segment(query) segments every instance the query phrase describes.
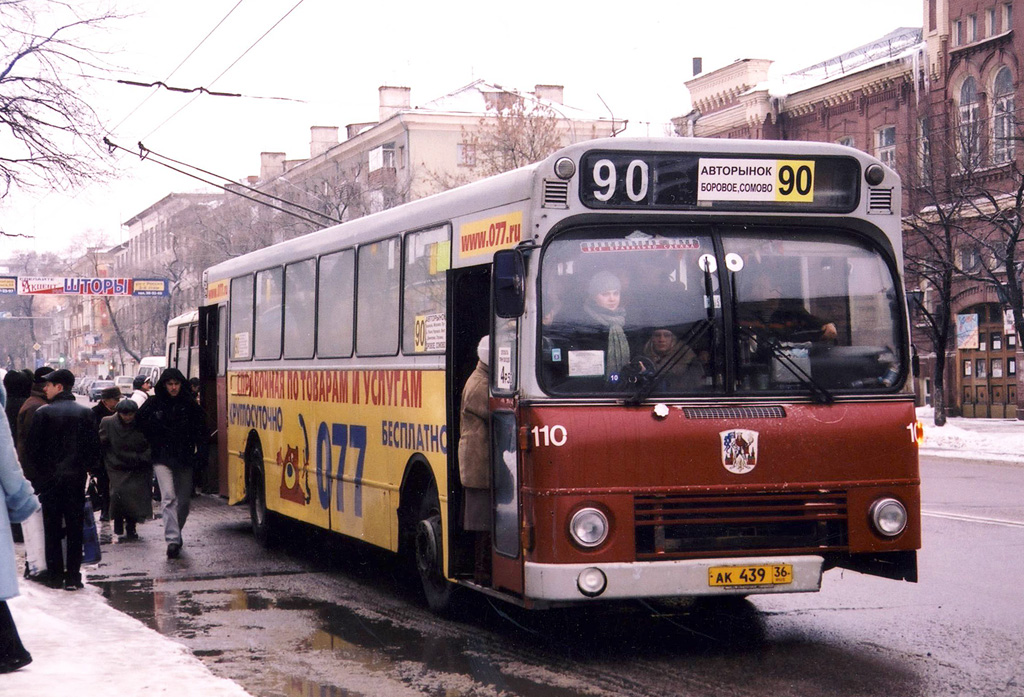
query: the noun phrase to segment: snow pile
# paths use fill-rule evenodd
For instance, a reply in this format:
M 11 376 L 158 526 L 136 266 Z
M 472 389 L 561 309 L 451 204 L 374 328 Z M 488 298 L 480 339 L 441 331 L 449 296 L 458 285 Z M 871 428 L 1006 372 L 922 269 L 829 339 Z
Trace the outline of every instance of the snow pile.
M 147 696 L 172 695 L 176 697 L 247 697 L 248 693 L 232 681 L 216 677 L 183 645 L 172 641 L 106 604 L 98 589 L 92 586 L 77 592 L 50 589 L 30 582 L 20 582 L 21 596 L 8 601 L 23 642 L 34 658 L 32 664 L 15 672 L 0 676 L 0 693 L 5 697 L 32 697 L 70 695 L 76 697 Z
M 943 427 L 934 427 L 934 413 L 932 407 L 917 408 L 918 418 L 924 423 L 925 437 L 921 453 L 964 459 L 977 459 L 1010 462 L 1024 462 L 1024 422 L 1013 420 L 949 418 Z

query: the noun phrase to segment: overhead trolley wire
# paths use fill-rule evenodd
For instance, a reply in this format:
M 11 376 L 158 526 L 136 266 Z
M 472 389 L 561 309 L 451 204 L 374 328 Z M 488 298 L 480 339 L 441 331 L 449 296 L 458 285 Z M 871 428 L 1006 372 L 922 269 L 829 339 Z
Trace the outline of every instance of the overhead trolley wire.
M 333 223 L 342 223 L 339 219 L 333 216 L 298 204 L 246 185 L 234 182 L 227 178 L 197 167 L 154 152 L 139 142 L 139 153 L 112 142 L 108 137 L 104 137 L 103 142 L 112 152 L 118 150 L 138 156 L 142 160 L 149 160 L 159 165 L 227 192 L 298 218 L 317 227 L 323 227 L 323 222 L 311 218 L 296 212 L 238 191 L 238 188 L 244 189 L 260 196 L 309 213 Z M 230 183 L 230 186 L 206 179 L 173 165 L 179 165 Z
M 196 52 L 231 15 L 245 0 L 239 0 L 192 50 L 178 64 L 163 80 L 163 82 L 169 81 L 174 75 Z M 153 91 L 148 95 L 128 114 L 124 117 L 110 130 L 113 132 L 125 122 L 145 104 L 157 91 Z
M 298 2 L 282 16 L 258 38 L 215 78 L 208 83 L 207 87 L 212 88 L 214 84 L 236 65 L 257 45 L 289 16 L 296 9 L 306 0 L 298 0 Z M 154 134 L 165 125 L 198 99 L 200 95 L 198 94 L 190 100 L 152 130 L 144 138 L 148 138 Z

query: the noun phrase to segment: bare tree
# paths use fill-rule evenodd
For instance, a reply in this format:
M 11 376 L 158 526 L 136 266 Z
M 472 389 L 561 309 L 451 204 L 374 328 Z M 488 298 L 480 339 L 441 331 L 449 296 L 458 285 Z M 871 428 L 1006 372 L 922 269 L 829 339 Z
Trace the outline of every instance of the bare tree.
M 0 199 L 13 188 L 40 185 L 63 188 L 105 175 L 104 152 L 100 145 L 102 130 L 99 117 L 84 99 L 74 79 L 86 73 L 107 70 L 96 60 L 97 52 L 86 47 L 85 38 L 89 33 L 117 16 L 108 12 L 94 17 L 81 16 L 73 4 L 54 0 L 4 0 L 0 5 Z
M 512 92 L 498 94 L 491 113 L 480 119 L 479 128 L 475 134 L 463 134 L 475 148 L 476 161 L 482 176 L 490 176 L 508 171 L 540 161 L 562 146 L 562 133 L 559 126 L 562 118 L 555 110 L 536 99 Z
M 953 296 L 958 275 L 957 249 L 963 237 L 964 214 L 970 207 L 969 202 L 974 183 L 973 169 L 967 167 L 956 144 L 945 138 L 932 138 L 930 133 L 924 132 L 913 150 L 915 154 L 901 168 L 906 189 L 909 212 L 904 218 L 905 236 L 905 268 L 907 285 L 916 301 L 911 304 L 915 327 L 923 332 L 934 356 L 932 379 L 932 399 L 935 426 L 942 426 L 947 422 L 948 406 L 945 382 L 947 352 L 955 335 L 952 319 Z M 926 118 L 924 129 L 932 121 Z

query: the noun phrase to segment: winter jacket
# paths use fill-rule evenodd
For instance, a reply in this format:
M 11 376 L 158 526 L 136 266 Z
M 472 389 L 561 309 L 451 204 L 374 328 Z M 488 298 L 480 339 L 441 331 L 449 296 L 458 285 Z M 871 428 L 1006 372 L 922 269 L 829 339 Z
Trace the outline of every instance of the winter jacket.
M 17 427 L 17 416 L 21 407 L 30 395 L 33 380 L 32 375 L 22 371 L 10 371 L 4 376 L 3 383 L 7 393 L 7 402 L 5 410 L 10 428 L 16 439 Z
M 127 423 L 116 414 L 102 419 L 99 428 L 99 434 L 104 460 L 110 483 L 110 517 L 114 519 L 123 517 L 140 522 L 147 520 L 152 514 L 151 481 L 152 476 L 151 451 L 148 441 L 135 421 Z
M 26 477 L 36 485 L 35 474 L 36 468 L 30 458 L 26 445 L 28 438 L 28 433 L 35 414 L 37 410 L 49 403 L 42 389 L 43 383 L 38 381 L 32 385 L 30 396 L 23 404 L 17 416 L 16 441 L 17 452 Z
M 39 492 L 45 494 L 49 488 L 58 483 L 72 485 L 80 482 L 84 489 L 86 474 L 97 470 L 100 462 L 100 450 L 98 433 L 93 415 L 88 407 L 77 404 L 73 394 L 65 391 L 58 394 L 51 403 L 41 407 L 36 411 L 29 429 L 26 445 L 28 457 L 35 469 L 34 485 Z
M 490 485 L 490 450 L 488 389 L 489 371 L 485 364 L 478 362 L 477 366 L 466 382 L 462 395 L 462 404 L 458 452 L 461 483 L 465 488 L 488 489 Z
M 154 389 L 154 394 L 140 407 L 136 418 L 152 449 L 152 460 L 154 464 L 163 464 L 172 467 L 198 467 L 205 466 L 207 455 L 209 435 L 206 426 L 204 413 L 191 394 L 187 380 L 180 371 L 173 367 L 164 370 Z M 172 379 L 181 382 L 181 390 L 173 399 L 167 391 L 166 382 Z
M 5 600 L 18 595 L 18 573 L 11 530 L 11 523 L 21 523 L 39 508 L 39 503 L 32 486 L 24 476 L 19 463 L 9 425 L 6 419 L 0 419 L 0 497 L 4 503 L 0 507 L 0 600 Z M 0 404 L 6 405 L 6 392 L 0 386 Z
M 140 389 L 135 389 L 132 393 L 129 398 L 135 402 L 140 408 L 147 401 L 150 396 L 149 393 L 144 390 Z

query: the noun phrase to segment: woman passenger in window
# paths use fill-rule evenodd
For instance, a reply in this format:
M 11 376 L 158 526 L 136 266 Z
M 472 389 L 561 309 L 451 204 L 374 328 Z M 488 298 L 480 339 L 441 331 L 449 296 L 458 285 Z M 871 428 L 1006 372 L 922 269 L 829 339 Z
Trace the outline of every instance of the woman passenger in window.
M 584 308 L 585 322 L 594 334 L 594 349 L 604 350 L 605 378 L 618 373 L 630 360 L 630 352 L 627 338 L 624 331 L 625 314 L 621 307 L 621 283 L 618 277 L 608 271 L 602 271 L 595 274 L 588 283 L 586 300 Z

